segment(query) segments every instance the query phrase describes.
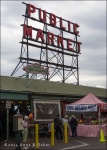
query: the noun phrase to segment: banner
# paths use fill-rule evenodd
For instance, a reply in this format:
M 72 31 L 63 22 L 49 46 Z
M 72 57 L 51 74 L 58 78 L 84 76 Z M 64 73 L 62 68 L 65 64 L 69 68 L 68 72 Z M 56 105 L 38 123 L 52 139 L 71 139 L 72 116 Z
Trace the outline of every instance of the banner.
M 81 112 L 97 112 L 97 105 L 93 105 L 92 104 L 88 105 L 66 105 L 66 111 L 70 111 Z

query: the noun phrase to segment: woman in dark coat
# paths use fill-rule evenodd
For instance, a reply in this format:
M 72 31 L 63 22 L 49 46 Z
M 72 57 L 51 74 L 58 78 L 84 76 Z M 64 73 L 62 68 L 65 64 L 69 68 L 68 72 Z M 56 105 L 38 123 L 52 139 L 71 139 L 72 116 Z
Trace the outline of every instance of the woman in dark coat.
M 73 137 L 77 136 L 77 132 L 76 131 L 78 124 L 78 122 L 75 116 L 73 115 L 72 114 L 70 121 L 69 122 L 72 134 L 72 138 Z

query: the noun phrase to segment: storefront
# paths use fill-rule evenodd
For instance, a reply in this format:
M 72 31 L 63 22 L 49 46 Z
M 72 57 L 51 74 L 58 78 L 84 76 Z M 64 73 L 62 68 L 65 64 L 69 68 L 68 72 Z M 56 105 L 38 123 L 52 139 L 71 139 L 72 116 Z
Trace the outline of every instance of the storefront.
M 2 134 L 2 138 L 6 139 L 14 137 L 13 126 L 13 115 L 15 115 L 18 110 L 19 110 L 21 114 L 25 114 L 24 113 L 28 114 L 31 108 L 30 106 L 31 104 L 29 103 L 31 103 L 28 99 L 28 93 L 26 92 L 18 92 L 5 90 L 1 90 L 0 109 L 0 118 L 1 124 Z
M 69 84 L 61 83 L 46 81 L 38 80 L 34 79 L 22 78 L 13 77 L 1 76 L 1 88 L 0 111 L 3 129 L 3 133 L 5 134 L 5 138 L 10 137 L 8 138 L 13 138 L 14 134 L 13 129 L 13 115 L 17 112 L 18 108 L 19 110 L 22 115 L 26 114 L 27 115 L 31 112 L 33 112 L 35 121 L 39 122 L 43 121 L 48 121 L 52 119 L 59 113 L 62 118 L 65 114 L 65 104 L 69 103 L 74 102 L 83 97 L 90 92 L 91 92 L 101 99 L 106 102 L 106 89 L 97 88 L 78 85 Z M 11 101 L 11 107 L 7 109 L 6 107 L 6 103 L 7 99 Z M 9 122 L 9 126 L 7 126 L 7 122 Z M 9 133 L 7 133 L 7 132 L 9 128 Z M 41 118 L 45 117 L 44 118 L 44 119 Z

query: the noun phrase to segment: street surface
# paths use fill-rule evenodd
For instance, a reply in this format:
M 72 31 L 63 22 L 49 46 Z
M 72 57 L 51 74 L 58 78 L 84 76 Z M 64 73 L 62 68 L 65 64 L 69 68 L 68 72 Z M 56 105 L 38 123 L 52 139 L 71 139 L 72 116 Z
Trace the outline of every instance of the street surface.
M 35 148 L 35 143 L 33 143 L 33 147 L 31 148 L 30 146 L 28 150 L 36 150 L 34 149 L 43 150 L 74 150 L 72 149 L 77 150 L 105 150 L 107 149 L 107 140 L 106 141 L 106 142 L 101 142 L 100 143 L 99 138 L 82 137 L 74 137 L 76 138 L 69 137 L 68 139 L 68 143 L 66 144 L 65 142 L 61 141 L 60 142 L 56 141 L 56 140 L 55 138 L 55 142 L 54 146 L 51 146 L 51 138 L 47 137 L 43 137 L 39 138 L 38 148 Z M 0 147 L 1 145 L 1 149 L 0 150 L 16 150 L 16 142 L 14 138 L 13 140 L 5 141 L 7 142 L 3 141 L 2 140 Z M 22 144 L 22 140 L 21 142 L 21 150 L 24 150 L 25 145 Z M 106 140 L 107 138 L 105 138 Z

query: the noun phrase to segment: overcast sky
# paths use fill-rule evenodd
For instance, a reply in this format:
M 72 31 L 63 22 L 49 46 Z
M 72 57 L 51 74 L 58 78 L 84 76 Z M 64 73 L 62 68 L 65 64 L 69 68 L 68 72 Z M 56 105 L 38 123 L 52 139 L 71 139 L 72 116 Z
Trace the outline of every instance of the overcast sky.
M 47 12 L 55 14 L 57 16 L 61 17 L 74 23 L 78 23 L 80 26 L 79 30 L 80 34 L 79 41 L 82 42 L 81 49 L 81 53 L 79 57 L 79 76 L 80 84 L 83 85 L 95 87 L 95 86 L 100 87 L 106 87 L 106 1 L 25 1 L 22 2 L 29 3 L 34 5 L 38 8 L 40 8 L 47 11 Z M 21 46 L 22 45 L 18 42 L 21 42 L 22 38 L 22 27 L 20 26 L 24 21 L 24 17 L 21 16 L 25 14 L 25 5 L 20 1 L 1 1 L 1 75 L 10 76 L 13 71 L 15 68 L 19 61 L 18 57 L 20 56 Z M 19 70 L 18 75 L 22 72 L 20 71 Z

